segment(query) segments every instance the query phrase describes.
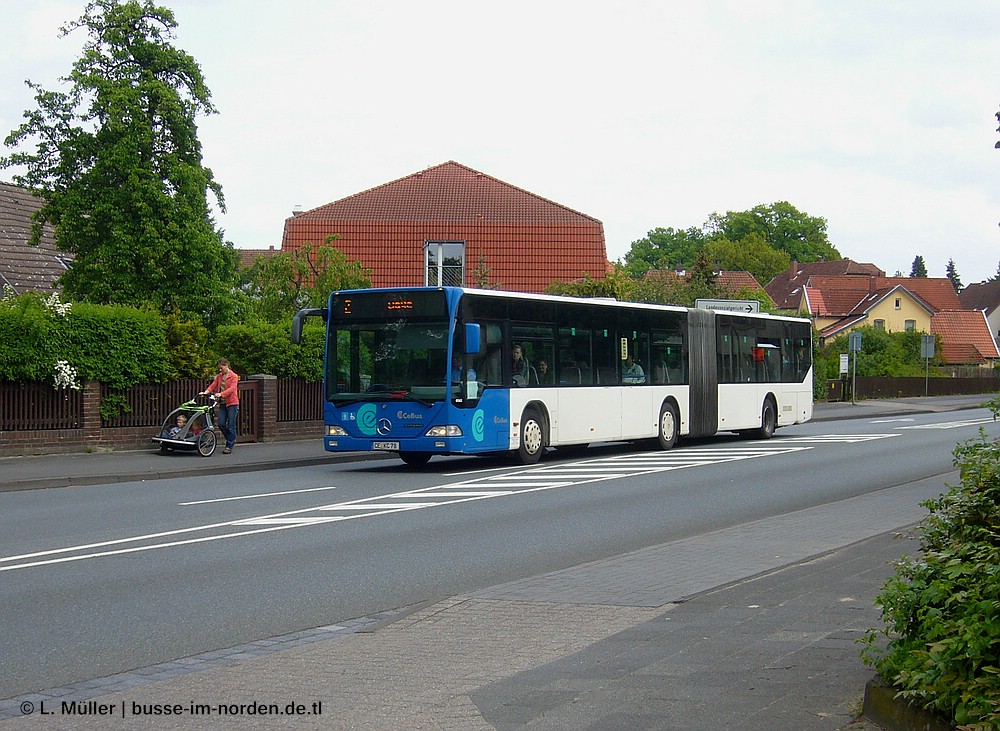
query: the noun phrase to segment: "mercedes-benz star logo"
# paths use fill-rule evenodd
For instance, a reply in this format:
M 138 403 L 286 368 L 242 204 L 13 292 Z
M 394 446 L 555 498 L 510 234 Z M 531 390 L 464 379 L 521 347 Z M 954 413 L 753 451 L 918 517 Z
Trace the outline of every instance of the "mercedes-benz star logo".
M 377 423 L 376 429 L 379 434 L 383 436 L 387 436 L 392 430 L 392 424 L 390 420 L 386 418 L 380 418 Z

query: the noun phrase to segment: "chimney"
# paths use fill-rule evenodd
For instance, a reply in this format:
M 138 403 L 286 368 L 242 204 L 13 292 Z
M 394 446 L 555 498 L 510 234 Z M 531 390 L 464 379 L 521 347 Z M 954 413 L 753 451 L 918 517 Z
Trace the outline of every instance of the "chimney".
M 292 213 L 292 217 L 297 217 L 303 213 L 303 208 L 301 204 L 297 204 L 293 206 Z

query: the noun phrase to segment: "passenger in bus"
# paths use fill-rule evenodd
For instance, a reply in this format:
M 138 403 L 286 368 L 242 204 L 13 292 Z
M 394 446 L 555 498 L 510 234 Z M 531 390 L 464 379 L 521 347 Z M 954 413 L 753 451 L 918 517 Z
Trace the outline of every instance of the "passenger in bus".
M 549 369 L 549 365 L 545 359 L 539 359 L 536 366 L 538 377 L 539 385 L 549 385 L 553 383 L 553 376 Z
M 512 379 L 515 386 L 523 386 L 527 384 L 528 366 L 527 362 L 524 358 L 522 348 L 520 344 L 514 344 L 512 350 Z
M 638 384 L 645 383 L 645 374 L 641 366 L 633 360 L 632 353 L 629 353 L 623 365 L 622 372 L 622 382 L 628 384 Z

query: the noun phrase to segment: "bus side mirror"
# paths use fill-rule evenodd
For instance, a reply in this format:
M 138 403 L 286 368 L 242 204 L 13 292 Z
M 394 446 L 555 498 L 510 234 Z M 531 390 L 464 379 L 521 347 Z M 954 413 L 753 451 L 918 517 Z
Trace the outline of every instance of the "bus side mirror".
M 300 310 L 293 316 L 292 325 L 291 340 L 293 344 L 300 344 L 304 319 L 313 316 L 320 316 L 326 322 L 329 311 L 325 308 L 305 308 Z
M 476 355 L 480 353 L 482 348 L 481 339 L 481 331 L 479 323 L 465 323 L 465 354 Z

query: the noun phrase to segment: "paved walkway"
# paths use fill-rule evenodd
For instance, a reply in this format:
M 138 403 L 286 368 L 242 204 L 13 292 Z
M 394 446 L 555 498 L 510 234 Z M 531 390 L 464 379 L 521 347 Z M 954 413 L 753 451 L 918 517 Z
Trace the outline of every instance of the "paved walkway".
M 0 731 L 23 729 L 215 729 L 228 722 L 250 729 L 797 729 L 842 729 L 857 715 L 870 671 L 861 664 L 856 640 L 879 619 L 872 600 L 892 571 L 891 562 L 918 549 L 909 527 L 927 514 L 920 502 L 941 493 L 943 479 L 937 478 L 658 546 L 432 603 L 206 654 L 0 702 Z M 861 412 L 871 416 L 974 407 L 983 399 L 879 402 L 880 406 L 820 405 L 817 419 Z M 38 488 L 42 479 L 63 479 L 57 470 L 69 457 L 0 459 L 1 480 Z M 294 444 L 238 446 L 229 464 L 257 468 L 267 455 L 275 465 L 330 458 Z M 97 481 L 102 466 L 116 466 L 123 479 L 151 461 L 186 459 L 140 452 L 133 464 L 132 453 L 76 456 L 81 473 Z M 185 460 L 198 469 L 223 456 Z M 19 459 L 32 466 L 8 470 Z

